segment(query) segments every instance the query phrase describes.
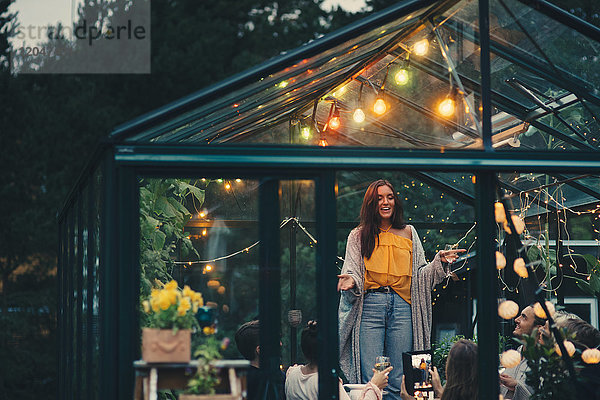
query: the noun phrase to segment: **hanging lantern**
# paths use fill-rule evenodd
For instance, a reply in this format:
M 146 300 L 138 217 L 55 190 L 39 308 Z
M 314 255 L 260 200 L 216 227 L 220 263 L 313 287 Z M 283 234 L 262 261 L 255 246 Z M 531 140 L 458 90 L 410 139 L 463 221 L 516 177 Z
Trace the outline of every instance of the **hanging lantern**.
M 333 130 L 337 130 L 340 126 L 341 124 L 339 116 L 334 116 L 329 120 L 328 127 Z
M 506 222 L 506 216 L 504 207 L 502 203 L 497 201 L 494 205 L 495 213 L 495 219 L 497 223 L 501 223 Z
M 514 262 L 513 267 L 514 271 L 522 278 L 528 278 L 528 272 L 523 258 L 516 258 Z
M 448 97 L 447 96 L 444 100 L 439 103 L 438 107 L 438 111 L 442 116 L 447 117 L 451 117 L 455 112 L 455 102 L 452 98 Z
M 308 140 L 310 137 L 310 132 L 311 134 L 310 128 L 309 126 L 306 126 L 302 127 L 300 132 L 303 139 Z
M 353 116 L 353 120 L 357 123 L 361 123 L 365 121 L 365 115 L 364 111 L 360 108 L 358 108 L 354 111 Z
M 523 221 L 520 217 L 516 215 L 512 215 L 511 218 L 511 220 L 516 230 L 517 234 L 519 234 L 523 233 L 525 226 L 524 222 Z
M 413 46 L 413 50 L 415 54 L 421 56 L 425 55 L 428 51 L 429 47 L 429 40 L 426 38 L 416 42 Z
M 498 313 L 501 318 L 508 320 L 513 318 L 518 314 L 519 310 L 519 306 L 514 301 L 510 300 L 506 300 L 501 303 L 498 307 Z
M 520 364 L 521 360 L 521 355 L 518 351 L 514 350 L 509 350 L 502 353 L 500 361 L 502 366 L 506 368 L 514 368 Z
M 219 287 L 220 286 L 220 282 L 217 280 L 216 280 L 212 279 L 214 280 L 209 280 L 207 283 L 207 287 L 212 288 L 210 289 L 215 289 Z
M 374 113 L 378 115 L 383 115 L 386 111 L 387 110 L 387 106 L 385 102 L 382 97 L 378 97 L 375 102 L 373 108 Z
M 537 301 L 534 305 L 534 312 L 536 316 L 540 318 L 547 319 L 546 313 L 544 311 L 540 303 L 538 302 Z M 553 316 L 555 312 L 555 308 L 553 304 L 549 301 L 545 301 L 546 309 L 547 307 L 549 314 L 550 312 L 550 316 Z
M 500 252 L 496 251 L 495 255 L 496 257 L 496 266 L 497 270 L 501 270 L 505 268 L 506 264 L 506 259 L 504 255 Z
M 409 73 L 407 69 L 403 68 L 402 68 L 398 70 L 394 76 L 394 81 L 395 79 L 396 84 L 402 86 L 408 83 L 409 79 Z
M 566 339 L 563 343 L 569 357 L 572 357 L 575 352 L 575 347 L 573 343 L 567 340 Z M 562 357 L 562 353 L 557 343 L 554 348 L 557 354 Z
M 325 137 L 321 137 L 319 141 L 318 145 L 322 147 L 327 147 L 328 145 L 328 143 Z
M 592 349 L 588 349 L 584 350 L 581 356 L 582 360 L 587 364 L 596 364 L 600 362 L 600 350 L 594 348 Z

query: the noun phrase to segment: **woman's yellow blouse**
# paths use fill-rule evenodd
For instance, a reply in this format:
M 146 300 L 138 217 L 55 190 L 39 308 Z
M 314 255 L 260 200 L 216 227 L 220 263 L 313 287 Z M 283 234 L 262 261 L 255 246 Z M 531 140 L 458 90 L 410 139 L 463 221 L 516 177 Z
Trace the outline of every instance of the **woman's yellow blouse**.
M 412 240 L 394 234 L 390 232 L 380 232 L 379 237 L 379 242 L 369 259 L 365 258 L 365 265 L 366 269 L 365 278 L 365 289 L 373 289 L 384 286 L 389 286 L 408 303 L 411 304 L 411 296 L 410 292 L 412 275 Z

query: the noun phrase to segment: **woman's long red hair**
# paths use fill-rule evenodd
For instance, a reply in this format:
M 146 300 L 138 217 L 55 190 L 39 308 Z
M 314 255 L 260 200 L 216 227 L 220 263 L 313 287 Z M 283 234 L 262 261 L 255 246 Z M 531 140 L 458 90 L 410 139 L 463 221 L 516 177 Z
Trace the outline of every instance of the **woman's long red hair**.
M 406 225 L 403 218 L 403 208 L 394 188 L 390 182 L 386 180 L 380 179 L 369 185 L 364 197 L 360 213 L 360 223 L 361 255 L 366 258 L 370 258 L 378 241 L 378 236 L 380 232 L 380 227 L 381 219 L 378 208 L 378 188 L 385 185 L 391 189 L 394 199 L 394 209 L 392 215 L 392 227 L 398 229 L 403 229 Z

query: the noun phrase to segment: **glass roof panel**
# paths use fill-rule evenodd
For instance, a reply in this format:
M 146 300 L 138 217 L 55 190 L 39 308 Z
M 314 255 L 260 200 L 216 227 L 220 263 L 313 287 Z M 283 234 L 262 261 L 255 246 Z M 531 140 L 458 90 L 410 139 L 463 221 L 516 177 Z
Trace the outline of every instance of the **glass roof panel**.
M 143 142 L 206 144 L 229 143 L 325 144 L 329 145 L 435 149 L 481 149 L 480 50 L 478 43 L 478 2 L 449 0 L 388 23 L 332 47 L 325 46 L 317 55 L 304 59 L 299 55 L 294 65 L 260 78 L 261 67 L 255 68 L 256 81 L 237 88 L 230 87 L 225 95 L 210 97 L 199 92 L 196 97 L 208 102 L 128 138 L 132 141 Z M 565 72 L 559 68 L 569 69 L 570 63 L 554 65 L 546 49 L 561 45 L 559 36 L 569 36 L 572 30 L 513 0 L 494 0 L 491 5 L 492 141 L 494 148 L 536 150 L 597 149 L 600 144 L 600 129 L 597 118 L 600 105 L 591 91 L 583 93 L 587 77 L 575 75 L 585 72 L 583 67 Z M 576 54 L 586 54 L 595 42 L 585 39 Z M 373 105 L 380 97 L 386 108 L 383 114 L 374 113 Z M 354 122 L 356 108 L 361 109 L 365 121 Z M 330 119 L 339 119 L 341 126 L 335 129 Z M 542 23 L 549 24 L 537 30 L 532 28 Z M 301 54 L 302 47 L 288 54 Z
M 589 88 L 596 87 L 600 84 L 600 59 L 598 55 L 598 49 L 599 43 L 522 3 L 515 0 L 493 0 L 491 4 L 492 13 L 497 15 L 499 20 L 506 26 L 510 26 L 514 34 L 505 39 L 508 44 L 542 59 L 547 59 L 551 63 L 570 72 L 589 84 Z
M 140 135 L 134 136 L 131 140 L 142 140 L 152 137 L 159 141 L 178 139 L 177 134 L 183 125 L 189 130 L 200 124 L 203 120 L 208 121 L 222 118 L 224 114 L 239 113 L 243 107 L 251 107 L 262 102 L 266 98 L 271 98 L 283 95 L 293 90 L 302 90 L 303 83 L 310 82 L 313 76 L 334 71 L 339 67 L 367 59 L 396 35 L 407 30 L 408 26 L 415 23 L 423 12 L 427 11 L 427 7 L 389 23 L 384 25 L 335 47 L 325 50 L 312 58 L 300 60 L 295 65 L 260 79 L 256 82 L 234 91 L 201 107 L 197 108 L 163 124 L 159 125 Z

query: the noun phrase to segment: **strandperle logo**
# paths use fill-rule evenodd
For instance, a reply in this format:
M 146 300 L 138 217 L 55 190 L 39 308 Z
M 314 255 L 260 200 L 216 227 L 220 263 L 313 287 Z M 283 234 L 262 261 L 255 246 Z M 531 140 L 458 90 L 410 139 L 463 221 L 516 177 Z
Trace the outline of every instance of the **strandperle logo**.
M 16 74 L 49 73 L 94 73 L 128 73 L 150 74 L 150 1 L 140 0 L 127 9 L 115 12 L 109 17 L 105 17 L 95 20 L 81 17 L 79 21 L 71 26 L 64 26 L 58 22 L 53 26 L 20 25 L 17 29 L 11 59 L 11 68 Z

